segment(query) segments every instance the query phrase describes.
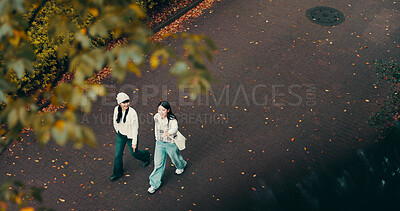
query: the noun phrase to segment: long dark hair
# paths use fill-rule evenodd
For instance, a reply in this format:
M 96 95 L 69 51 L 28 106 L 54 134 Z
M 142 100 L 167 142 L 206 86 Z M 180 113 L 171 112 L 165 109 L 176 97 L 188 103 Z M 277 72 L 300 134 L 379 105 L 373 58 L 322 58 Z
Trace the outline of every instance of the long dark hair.
M 167 114 L 168 123 L 171 120 L 175 119 L 176 121 L 177 119 L 177 118 L 172 112 L 172 110 L 170 104 L 166 101 L 162 101 L 158 104 L 157 108 L 161 105 L 163 107 L 168 110 L 169 110 Z
M 118 108 L 118 112 L 116 121 L 118 122 L 116 123 L 120 123 L 122 116 L 122 108 L 119 104 Z M 123 123 L 126 123 L 126 118 L 129 111 L 129 106 L 126 111 L 124 116 Z

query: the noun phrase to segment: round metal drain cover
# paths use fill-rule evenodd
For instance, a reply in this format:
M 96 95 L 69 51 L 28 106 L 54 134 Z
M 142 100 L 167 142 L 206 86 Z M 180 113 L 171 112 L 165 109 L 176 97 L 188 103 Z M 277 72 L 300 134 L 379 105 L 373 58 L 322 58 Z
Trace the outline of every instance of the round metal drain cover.
M 338 25 L 343 22 L 345 18 L 344 17 L 343 13 L 333 8 L 327 7 L 319 6 L 307 10 L 306 13 L 307 18 L 312 22 L 323 26 L 334 26 Z

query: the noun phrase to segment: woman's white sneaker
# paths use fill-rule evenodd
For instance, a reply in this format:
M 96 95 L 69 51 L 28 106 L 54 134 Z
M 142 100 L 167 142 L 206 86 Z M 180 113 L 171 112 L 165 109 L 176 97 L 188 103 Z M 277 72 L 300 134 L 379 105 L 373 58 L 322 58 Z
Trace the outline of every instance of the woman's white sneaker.
M 178 175 L 182 174 L 184 171 L 184 169 L 176 169 L 175 173 Z
M 157 189 L 152 186 L 150 186 L 147 191 L 149 192 L 147 193 L 153 194 L 156 190 Z

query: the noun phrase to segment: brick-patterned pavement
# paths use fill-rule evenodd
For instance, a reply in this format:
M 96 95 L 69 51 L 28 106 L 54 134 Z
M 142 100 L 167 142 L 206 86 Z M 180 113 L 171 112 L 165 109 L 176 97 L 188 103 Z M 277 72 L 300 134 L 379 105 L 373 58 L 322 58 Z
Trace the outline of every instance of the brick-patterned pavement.
M 260 0 L 254 1 L 222 0 L 217 2 L 200 17 L 185 25 L 186 30 L 193 33 L 202 33 L 209 36 L 217 43 L 219 52 L 209 66 L 217 82 L 212 85 L 212 94 L 191 104 L 184 93 L 178 91 L 176 79 L 169 76 L 166 67 L 153 70 L 145 67 L 141 79 L 131 74 L 121 85 L 109 79 L 104 82 L 109 88 L 109 95 L 98 100 L 90 114 L 82 116 L 82 122 L 89 125 L 97 136 L 99 147 L 76 150 L 69 145 L 63 148 L 52 143 L 42 147 L 28 137 L 21 143 L 16 143 L 1 159 L 0 165 L 1 173 L 0 182 L 4 182 L 11 175 L 29 184 L 45 187 L 44 197 L 46 206 L 60 210 L 234 210 L 254 208 L 258 201 L 257 195 L 273 188 L 278 192 L 284 192 L 284 183 L 304 177 L 313 169 L 324 169 L 333 164 L 346 160 L 355 148 L 367 146 L 377 140 L 379 134 L 366 124 L 367 117 L 378 108 L 376 101 L 381 101 L 385 89 L 375 85 L 375 71 L 371 63 L 374 59 L 390 59 L 399 55 L 400 17 L 398 11 L 400 2 L 364 0 L 332 1 L 303 0 L 295 1 Z M 167 166 L 161 188 L 153 195 L 147 194 L 148 179 L 153 167 L 142 168 L 140 162 L 131 158 L 127 150 L 124 158 L 125 176 L 116 182 L 110 182 L 114 152 L 115 135 L 112 125 L 112 112 L 115 105 L 115 96 L 120 90 L 129 93 L 140 118 L 139 147 L 154 151 L 154 141 L 152 116 L 160 99 L 166 99 L 173 104 L 173 110 L 180 120 L 180 131 L 189 138 L 186 149 L 182 154 L 189 164 L 183 175 L 174 175 L 174 167 Z M 336 27 L 319 26 L 310 22 L 305 16 L 305 10 L 317 6 L 330 6 L 344 13 L 346 20 Z M 176 49 L 177 43 L 166 40 L 165 43 Z

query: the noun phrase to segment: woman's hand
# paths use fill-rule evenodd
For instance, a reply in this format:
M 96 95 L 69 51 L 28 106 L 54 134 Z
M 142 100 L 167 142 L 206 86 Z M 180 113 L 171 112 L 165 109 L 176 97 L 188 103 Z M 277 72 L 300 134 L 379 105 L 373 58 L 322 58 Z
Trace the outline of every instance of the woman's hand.
M 165 132 L 164 135 L 164 137 L 169 137 L 171 135 L 167 132 Z
M 137 145 L 132 145 L 133 151 L 134 152 L 135 152 Z

